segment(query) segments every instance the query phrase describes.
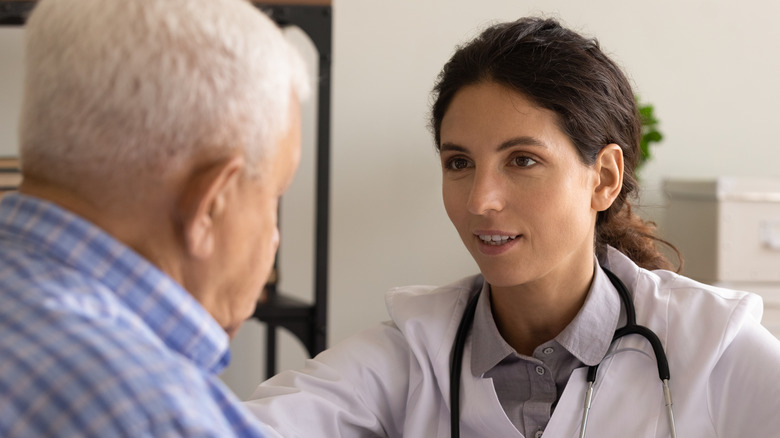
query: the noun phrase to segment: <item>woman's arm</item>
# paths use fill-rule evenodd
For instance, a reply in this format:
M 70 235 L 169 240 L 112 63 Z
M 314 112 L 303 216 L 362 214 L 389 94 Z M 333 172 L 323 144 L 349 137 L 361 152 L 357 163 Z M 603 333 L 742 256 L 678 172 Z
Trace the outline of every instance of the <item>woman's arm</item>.
M 390 321 L 376 326 L 349 338 L 308 361 L 302 370 L 283 372 L 261 384 L 246 404 L 248 408 L 264 422 L 285 438 L 318 436 L 351 438 L 366 437 L 400 437 L 402 433 L 409 382 L 410 357 L 408 345 L 402 334 Z
M 749 436 L 754 438 L 777 437 L 780 430 L 780 341 L 770 333 L 755 320 L 745 322 L 714 368 L 710 377 L 708 400 L 711 416 L 719 437 Z

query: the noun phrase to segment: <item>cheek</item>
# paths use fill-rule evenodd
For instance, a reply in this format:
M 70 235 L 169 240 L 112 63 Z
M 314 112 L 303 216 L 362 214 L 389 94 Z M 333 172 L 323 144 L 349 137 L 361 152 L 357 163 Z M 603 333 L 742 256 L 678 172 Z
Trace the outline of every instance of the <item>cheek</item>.
M 578 240 L 592 228 L 595 215 L 591 208 L 590 197 L 586 191 L 581 187 L 572 187 L 568 190 L 554 194 L 547 198 L 550 201 L 538 203 L 537 208 L 545 211 L 544 220 L 548 225 L 548 232 L 554 234 L 553 238 L 567 244 Z
M 442 193 L 443 202 L 445 210 L 452 224 L 460 231 L 464 208 L 458 196 L 456 196 L 452 190 L 445 187 Z
M 255 239 L 253 246 L 248 278 L 252 283 L 252 289 L 262 288 L 267 282 L 272 270 L 279 242 L 278 233 L 275 229 L 269 231 Z
M 466 189 L 461 181 L 451 181 L 445 180 L 442 185 L 442 197 L 445 209 L 448 215 L 452 219 L 458 215 L 462 215 L 465 210 L 468 196 L 468 190 Z
M 251 227 L 250 233 L 253 238 L 247 240 L 247 244 L 251 246 L 251 250 L 253 261 L 256 265 L 259 264 L 264 269 L 272 264 L 274 256 L 278 247 L 280 238 L 277 223 L 277 212 L 278 206 L 274 197 L 263 196 L 256 208 L 252 222 L 249 226 Z
M 274 226 L 273 231 L 271 243 L 271 251 L 274 255 L 278 249 L 280 242 L 280 232 L 278 228 L 278 226 Z
M 280 235 L 277 222 L 276 207 L 269 205 L 262 220 L 262 226 L 258 226 L 258 231 L 262 230 L 258 239 L 258 256 L 263 259 L 262 262 L 264 265 L 268 263 L 268 258 L 272 261 L 279 246 L 280 240 Z
M 278 228 L 274 227 L 271 233 L 270 239 L 266 238 L 263 244 L 260 257 L 262 258 L 261 262 L 263 267 L 270 273 L 270 270 L 273 264 L 279 245 L 280 240 Z

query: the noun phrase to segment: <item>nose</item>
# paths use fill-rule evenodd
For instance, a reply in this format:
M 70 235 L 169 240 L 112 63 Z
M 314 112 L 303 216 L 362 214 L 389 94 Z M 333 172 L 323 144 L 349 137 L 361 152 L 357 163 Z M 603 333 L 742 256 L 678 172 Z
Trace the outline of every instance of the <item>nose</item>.
M 503 210 L 505 203 L 505 187 L 501 178 L 498 174 L 490 169 L 483 168 L 476 170 L 468 200 L 468 209 L 471 214 L 482 215 Z

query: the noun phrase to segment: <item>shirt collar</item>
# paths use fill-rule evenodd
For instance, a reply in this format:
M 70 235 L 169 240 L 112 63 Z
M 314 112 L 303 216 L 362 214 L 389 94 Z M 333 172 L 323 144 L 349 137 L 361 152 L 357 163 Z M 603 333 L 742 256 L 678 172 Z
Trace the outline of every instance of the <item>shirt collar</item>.
M 605 356 L 610 346 L 621 312 L 621 303 L 617 291 L 600 266 L 596 264 L 594 277 L 584 305 L 569 325 L 556 337 L 556 341 L 586 365 L 590 366 L 598 364 Z
M 475 376 L 481 376 L 491 369 L 509 355 L 514 353 L 514 349 L 502 338 L 493 318 L 490 296 L 490 285 L 483 279 L 482 288 L 478 300 L 473 323 L 473 336 L 471 362 L 471 368 Z
M 215 373 L 222 371 L 229 362 L 228 338 L 226 333 L 199 303 L 185 290 L 171 278 L 131 249 L 91 223 L 53 203 L 14 192 L 4 195 L 0 204 L 0 238 L 16 240 L 36 251 L 55 259 L 102 283 L 129 309 L 134 313 L 171 349 L 187 357 L 200 367 Z
M 596 264 L 593 280 L 584 304 L 573 320 L 554 340 L 585 365 L 591 366 L 599 363 L 608 352 L 621 312 L 621 304 L 618 293 L 600 266 Z M 494 320 L 491 307 L 489 284 L 484 280 L 478 301 L 473 324 L 473 336 L 471 366 L 475 376 L 483 375 L 509 355 L 516 353 L 500 334 Z

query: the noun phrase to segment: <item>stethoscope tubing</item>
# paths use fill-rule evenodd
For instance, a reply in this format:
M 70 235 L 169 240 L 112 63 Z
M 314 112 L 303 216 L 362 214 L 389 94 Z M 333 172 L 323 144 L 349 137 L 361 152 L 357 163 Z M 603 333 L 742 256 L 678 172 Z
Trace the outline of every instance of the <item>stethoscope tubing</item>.
M 473 321 L 478 300 L 480 294 L 478 292 L 469 301 L 458 328 L 453 349 L 453 358 L 450 368 L 450 403 L 451 411 L 450 422 L 451 438 L 460 438 L 460 378 L 462 366 L 462 361 L 466 338 Z
M 671 437 L 676 438 L 676 434 L 671 393 L 669 386 L 670 375 L 668 361 L 661 342 L 657 335 L 650 328 L 636 324 L 636 311 L 626 285 L 611 271 L 601 267 L 617 290 L 626 312 L 626 325 L 616 330 L 613 336 L 612 342 L 628 335 L 635 334 L 643 337 L 650 343 L 655 355 L 659 377 L 662 382 L 664 397 Z M 481 291 L 477 291 L 469 300 L 457 330 L 453 346 L 452 359 L 450 366 L 450 416 L 451 438 L 460 438 L 460 380 L 465 343 L 475 315 L 478 300 Z M 580 438 L 584 438 L 599 364 L 589 367 L 586 380 L 587 386 L 582 419 L 580 429 Z

